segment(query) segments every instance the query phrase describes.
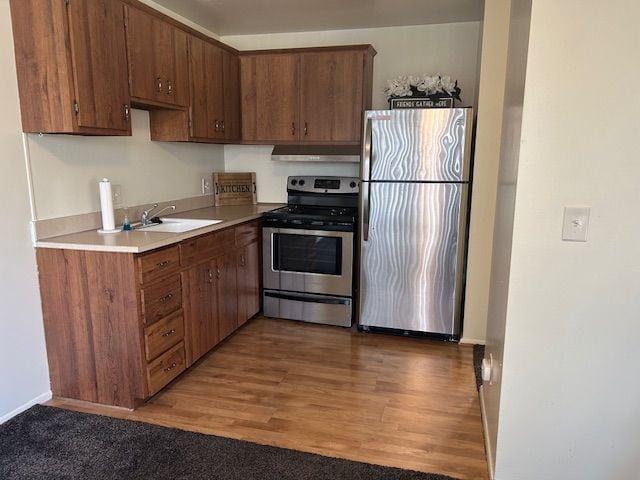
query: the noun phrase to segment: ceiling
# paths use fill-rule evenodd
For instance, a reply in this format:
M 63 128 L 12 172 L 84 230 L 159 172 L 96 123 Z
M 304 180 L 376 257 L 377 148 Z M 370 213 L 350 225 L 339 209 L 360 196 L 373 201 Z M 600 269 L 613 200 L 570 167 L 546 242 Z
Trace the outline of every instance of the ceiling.
M 155 2 L 195 22 L 221 36 L 232 35 L 349 29 L 478 21 L 482 19 L 484 0 L 478 0 L 155 0 Z

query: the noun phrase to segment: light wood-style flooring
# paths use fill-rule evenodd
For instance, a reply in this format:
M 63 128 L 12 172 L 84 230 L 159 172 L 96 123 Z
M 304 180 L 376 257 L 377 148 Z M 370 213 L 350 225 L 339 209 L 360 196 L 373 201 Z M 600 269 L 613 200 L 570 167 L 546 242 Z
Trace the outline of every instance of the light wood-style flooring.
M 450 475 L 462 479 L 487 479 L 487 473 L 479 401 L 474 382 L 471 347 L 419 339 L 360 333 L 353 330 L 258 317 L 247 324 L 141 408 L 131 411 L 55 399 L 49 405 L 151 423 L 353 460 Z

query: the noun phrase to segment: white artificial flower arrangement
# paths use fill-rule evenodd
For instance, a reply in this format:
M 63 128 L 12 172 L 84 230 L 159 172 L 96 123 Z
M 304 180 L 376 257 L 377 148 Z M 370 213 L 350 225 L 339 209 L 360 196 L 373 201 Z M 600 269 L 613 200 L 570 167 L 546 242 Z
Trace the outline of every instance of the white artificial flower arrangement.
M 388 81 L 387 86 L 384 90 L 388 98 L 415 96 L 424 97 L 422 96 L 443 95 L 450 96 L 460 101 L 460 96 L 461 90 L 458 86 L 457 81 L 452 80 L 450 76 L 432 75 L 432 76 L 425 74 L 421 76 L 408 76 L 402 75 Z

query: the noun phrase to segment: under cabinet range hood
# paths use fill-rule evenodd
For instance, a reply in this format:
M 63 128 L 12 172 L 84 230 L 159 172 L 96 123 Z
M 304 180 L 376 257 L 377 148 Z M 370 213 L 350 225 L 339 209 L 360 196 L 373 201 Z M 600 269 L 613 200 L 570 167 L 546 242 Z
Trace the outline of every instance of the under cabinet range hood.
M 342 163 L 346 162 L 357 163 L 360 161 L 360 155 L 361 147 L 358 145 L 275 145 L 271 157 L 273 161 L 306 162 L 329 162 Z

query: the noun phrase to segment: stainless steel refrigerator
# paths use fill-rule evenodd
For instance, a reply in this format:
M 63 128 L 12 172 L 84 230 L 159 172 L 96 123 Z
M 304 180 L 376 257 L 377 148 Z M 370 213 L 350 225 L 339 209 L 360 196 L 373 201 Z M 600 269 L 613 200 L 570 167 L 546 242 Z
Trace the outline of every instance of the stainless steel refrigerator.
M 446 335 L 453 339 L 459 336 L 461 316 L 471 162 L 470 157 L 473 115 L 471 108 L 368 111 L 365 114 L 364 138 L 361 162 L 359 324 L 361 328 L 379 327 L 407 332 L 426 332 Z

